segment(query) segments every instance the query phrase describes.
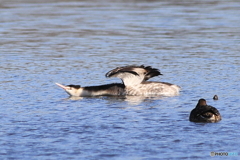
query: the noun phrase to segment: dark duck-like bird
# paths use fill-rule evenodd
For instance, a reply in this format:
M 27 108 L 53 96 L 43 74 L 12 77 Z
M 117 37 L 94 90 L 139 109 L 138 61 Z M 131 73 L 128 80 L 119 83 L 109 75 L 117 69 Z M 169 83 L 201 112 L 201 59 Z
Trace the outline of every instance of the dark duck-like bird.
M 205 99 L 199 99 L 197 106 L 191 111 L 190 115 L 189 120 L 193 122 L 205 122 L 210 123 L 219 122 L 221 120 L 221 116 L 219 112 L 215 107 L 208 105 L 207 104 Z
M 159 70 L 150 66 L 146 66 L 146 67 L 143 65 L 139 66 L 132 66 L 118 67 L 108 72 L 105 76 L 108 77 L 117 77 L 121 79 L 123 83 L 115 83 L 97 86 L 92 86 L 82 87 L 79 85 L 71 85 L 65 86 L 58 83 L 55 83 L 59 86 L 64 89 L 71 96 L 81 96 L 79 97 L 88 96 L 93 96 L 116 95 L 130 95 L 139 96 L 137 95 L 148 96 L 156 95 L 165 96 L 175 96 L 179 94 L 180 88 L 179 86 L 172 84 L 164 82 L 158 82 L 146 81 L 149 79 L 156 76 L 162 75 Z
M 218 96 L 216 95 L 214 95 L 213 100 L 218 100 Z

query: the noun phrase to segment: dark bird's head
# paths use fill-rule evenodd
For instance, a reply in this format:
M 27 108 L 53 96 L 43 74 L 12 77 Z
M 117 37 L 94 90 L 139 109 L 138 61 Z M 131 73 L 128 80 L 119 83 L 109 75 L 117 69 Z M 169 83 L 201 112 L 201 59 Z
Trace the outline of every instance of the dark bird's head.
M 82 90 L 81 86 L 79 85 L 67 85 L 67 86 L 57 83 L 55 84 L 57 85 L 63 89 L 71 96 L 79 96 L 81 94 Z
M 216 100 L 218 100 L 218 96 L 216 95 L 214 95 L 213 99 Z
M 196 107 L 205 106 L 207 105 L 206 100 L 204 99 L 199 99 L 198 103 Z

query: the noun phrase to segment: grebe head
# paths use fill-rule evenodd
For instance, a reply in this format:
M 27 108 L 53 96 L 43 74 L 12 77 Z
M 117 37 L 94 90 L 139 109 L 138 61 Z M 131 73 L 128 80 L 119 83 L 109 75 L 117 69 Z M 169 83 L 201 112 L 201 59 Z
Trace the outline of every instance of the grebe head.
M 79 94 L 81 87 L 80 85 L 69 85 L 65 86 L 61 84 L 57 83 L 55 84 L 62 88 L 71 96 L 79 96 Z

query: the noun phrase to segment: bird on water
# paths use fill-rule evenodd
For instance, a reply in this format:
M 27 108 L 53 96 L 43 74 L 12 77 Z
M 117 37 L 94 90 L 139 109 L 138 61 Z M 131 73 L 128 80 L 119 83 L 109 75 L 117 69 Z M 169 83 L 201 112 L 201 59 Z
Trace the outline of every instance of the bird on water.
M 199 99 L 197 106 L 191 111 L 190 115 L 189 120 L 193 122 L 205 122 L 210 123 L 219 122 L 221 120 L 221 116 L 219 112 L 215 107 L 208 105 L 207 104 L 205 99 Z
M 140 66 L 130 66 L 118 67 L 110 71 L 104 75 L 108 78 L 115 77 L 122 79 L 122 83 L 115 83 L 103 85 L 95 86 L 90 86 L 82 87 L 79 85 L 67 85 L 67 86 L 57 83 L 55 84 L 62 88 L 71 96 L 78 96 L 82 97 L 87 96 L 102 96 L 111 95 L 115 96 L 119 95 L 134 96 L 152 96 L 156 95 L 161 96 L 175 96 L 179 95 L 180 87 L 174 84 L 163 82 L 147 81 L 151 78 L 157 76 L 162 75 L 158 69 L 147 66 L 142 65 Z
M 213 100 L 218 100 L 218 96 L 216 95 L 214 95 Z

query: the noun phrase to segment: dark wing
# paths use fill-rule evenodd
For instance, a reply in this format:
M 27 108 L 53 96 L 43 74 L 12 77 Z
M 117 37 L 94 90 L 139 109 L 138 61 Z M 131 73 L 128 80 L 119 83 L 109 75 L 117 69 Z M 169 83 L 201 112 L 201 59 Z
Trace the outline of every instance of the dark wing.
M 214 107 L 212 107 L 211 110 L 212 113 L 218 116 L 220 115 L 219 111 Z
M 208 112 L 213 114 L 216 115 L 220 115 L 219 111 L 214 107 L 213 107 L 209 105 L 205 105 L 207 106 L 203 106 L 199 107 L 198 111 L 199 109 L 199 113 L 197 113 L 203 115 L 207 113 L 208 113 Z
M 116 76 L 120 73 L 126 73 L 124 72 L 129 73 L 130 73 L 134 75 L 138 76 L 138 73 L 133 69 L 135 68 L 139 68 L 135 66 L 126 66 L 124 67 L 118 67 L 112 70 L 105 74 L 107 75 L 104 76 L 109 77 L 118 77 Z
M 150 66 L 144 67 L 143 65 L 144 68 L 147 72 L 144 78 L 144 81 L 146 81 L 151 78 L 157 76 L 162 75 L 158 69 L 154 68 L 153 68 Z
M 205 122 L 203 121 L 207 122 L 207 120 L 211 118 L 213 115 L 218 116 L 220 116 L 220 114 L 218 110 L 214 107 L 207 105 L 203 105 L 205 106 L 199 106 L 193 109 L 190 114 L 189 120 L 191 121 L 200 122 Z
M 123 83 L 127 86 L 129 86 L 139 84 L 155 76 L 161 75 L 160 71 L 157 69 L 153 68 L 149 66 L 146 67 L 143 65 L 139 66 L 132 66 L 118 67 L 112 70 L 107 73 L 106 72 L 106 77 L 117 77 L 121 79 L 122 79 Z

